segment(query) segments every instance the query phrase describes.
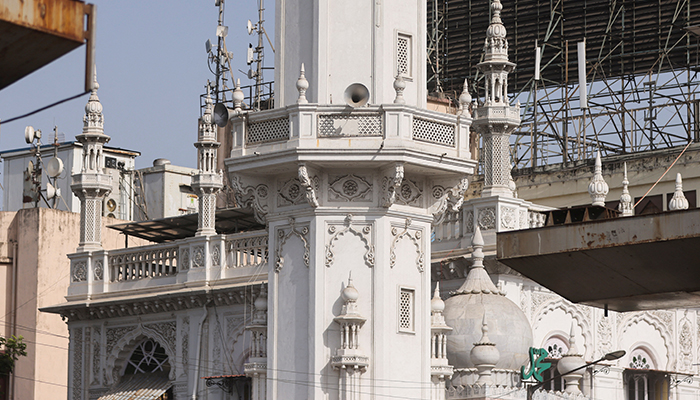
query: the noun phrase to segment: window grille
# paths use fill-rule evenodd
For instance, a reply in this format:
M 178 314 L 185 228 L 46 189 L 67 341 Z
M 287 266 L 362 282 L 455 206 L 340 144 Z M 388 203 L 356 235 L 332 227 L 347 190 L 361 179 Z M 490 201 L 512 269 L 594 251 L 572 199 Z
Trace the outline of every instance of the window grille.
M 406 34 L 399 33 L 397 39 L 396 49 L 396 53 L 397 73 L 405 77 L 411 77 L 412 75 L 411 66 L 412 62 L 411 57 L 411 36 Z
M 414 312 L 414 291 L 410 289 L 401 288 L 399 298 L 399 331 L 407 331 L 414 332 L 414 320 L 413 316 Z

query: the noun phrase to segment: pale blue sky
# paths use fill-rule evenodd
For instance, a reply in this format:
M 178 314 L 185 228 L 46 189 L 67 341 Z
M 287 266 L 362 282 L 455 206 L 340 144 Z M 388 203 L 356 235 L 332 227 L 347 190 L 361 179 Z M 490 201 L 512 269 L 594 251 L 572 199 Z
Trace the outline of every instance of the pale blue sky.
M 97 5 L 97 38 L 96 59 L 100 99 L 104 107 L 105 131 L 111 138 L 110 146 L 139 151 L 143 154 L 137 158 L 137 168 L 150 166 L 155 158 L 167 158 L 177 165 L 195 167 L 196 151 L 192 144 L 196 139 L 199 110 L 199 95 L 204 92 L 207 79 L 215 80 L 207 66 L 205 42 L 209 38 L 214 44 L 218 12 L 213 0 L 172 1 L 150 0 L 138 1 L 88 0 Z M 83 91 L 85 47 L 82 46 L 0 92 L 0 119 L 9 119 L 79 93 Z M 81 132 L 85 104 L 89 96 L 85 95 L 79 98 L 26 118 L 0 126 L 0 150 L 27 147 L 23 137 L 25 126 L 30 125 L 43 131 L 42 143 L 51 143 L 54 123 L 69 141 Z M 234 69 L 248 70 L 245 61 L 248 42 L 257 43 L 257 35 L 247 36 L 246 20 L 257 21 L 257 0 L 226 0 L 224 25 L 229 25 L 228 50 L 234 52 Z M 267 33 L 274 41 L 274 0 L 267 0 L 265 16 Z M 274 66 L 274 55 L 266 42 L 266 66 Z M 246 76 L 236 71 L 243 85 L 249 84 Z M 268 72 L 265 77 L 272 80 L 272 73 Z

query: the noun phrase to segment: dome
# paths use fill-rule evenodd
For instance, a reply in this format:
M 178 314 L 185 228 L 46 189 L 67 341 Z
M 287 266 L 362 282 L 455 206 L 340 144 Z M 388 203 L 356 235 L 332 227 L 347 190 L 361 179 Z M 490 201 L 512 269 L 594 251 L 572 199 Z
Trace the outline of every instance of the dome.
M 532 330 L 526 317 L 520 308 L 496 288 L 483 266 L 483 239 L 477 226 L 472 240 L 473 250 L 472 254 L 473 264 L 464 283 L 452 298 L 446 299 L 444 315 L 446 324 L 454 329 L 447 335 L 447 355 L 449 363 L 456 368 L 475 368 L 471 358 L 472 347 L 482 339 L 482 323 L 485 315 L 488 320 L 488 339 L 495 344 L 501 357 L 494 367 L 500 369 L 518 370 L 528 361 L 528 351 L 532 344 Z
M 470 355 L 474 344 L 479 342 L 482 336 L 482 321 L 485 312 L 489 323 L 489 331 L 488 335 L 491 342 L 495 343 L 501 357 L 494 368 L 517 370 L 528 362 L 528 350 L 532 345 L 532 330 L 526 317 L 522 311 L 517 305 L 501 294 L 479 294 L 462 294 L 456 295 L 446 300 L 444 315 L 447 325 L 454 329 L 447 335 L 447 354 L 449 363 L 456 368 L 474 368 Z

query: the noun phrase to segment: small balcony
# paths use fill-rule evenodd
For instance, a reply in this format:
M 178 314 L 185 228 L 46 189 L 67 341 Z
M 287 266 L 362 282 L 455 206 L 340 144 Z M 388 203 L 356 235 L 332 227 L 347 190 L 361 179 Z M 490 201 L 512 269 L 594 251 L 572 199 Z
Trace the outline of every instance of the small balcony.
M 142 294 L 151 292 L 155 295 L 162 291 L 209 286 L 250 282 L 267 276 L 268 246 L 268 231 L 260 230 L 249 232 L 198 237 L 191 237 L 164 243 L 123 249 L 76 253 L 68 256 L 71 261 L 71 279 L 67 299 L 71 301 L 104 298 L 116 295 Z

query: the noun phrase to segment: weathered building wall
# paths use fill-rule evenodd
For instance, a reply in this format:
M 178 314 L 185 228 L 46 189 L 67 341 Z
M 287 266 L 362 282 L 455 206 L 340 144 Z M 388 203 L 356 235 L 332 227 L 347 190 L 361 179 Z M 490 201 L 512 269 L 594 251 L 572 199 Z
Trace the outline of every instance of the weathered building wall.
M 64 303 L 70 279 L 70 264 L 66 254 L 73 252 L 78 247 L 80 215 L 75 213 L 43 208 L 34 208 L 11 212 L 0 212 L 0 287 L 5 288 L 5 295 L 0 297 L 0 311 L 4 316 L 4 335 L 12 335 L 12 297 L 14 292 L 12 285 L 12 262 L 17 261 L 17 287 L 16 294 L 17 314 L 15 334 L 24 336 L 28 354 L 17 362 L 14 377 L 14 399 L 35 398 L 63 398 L 67 397 L 68 328 L 58 315 L 39 312 L 37 308 Z M 103 218 L 103 244 L 106 249 L 121 248 L 126 243 L 123 234 L 105 227 L 122 221 L 110 218 Z M 129 238 L 129 247 L 146 243 L 141 239 Z M 13 241 L 17 243 L 17 254 L 12 251 Z

